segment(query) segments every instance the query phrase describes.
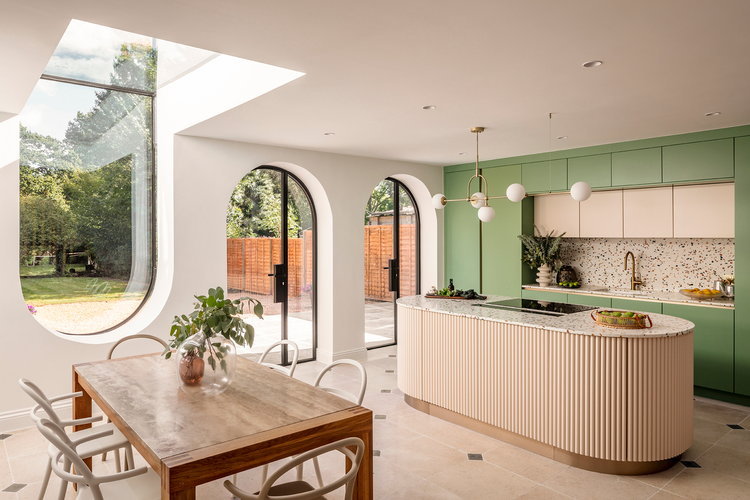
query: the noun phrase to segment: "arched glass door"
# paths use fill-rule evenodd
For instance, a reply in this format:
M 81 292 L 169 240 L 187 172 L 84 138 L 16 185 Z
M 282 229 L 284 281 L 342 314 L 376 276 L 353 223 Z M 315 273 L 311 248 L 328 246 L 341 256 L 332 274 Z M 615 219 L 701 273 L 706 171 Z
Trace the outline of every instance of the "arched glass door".
M 255 326 L 255 342 L 249 353 L 259 353 L 278 340 L 287 339 L 294 341 L 300 347 L 300 361 L 315 359 L 316 337 L 316 254 L 315 211 L 310 194 L 298 178 L 282 169 L 263 166 L 247 174 L 234 189 L 227 213 L 227 265 L 229 294 L 234 297 L 250 296 L 261 301 L 264 307 L 264 320 L 259 320 L 250 315 L 246 318 Z M 276 350 L 268 360 L 276 363 L 287 364 L 290 357 L 285 346 Z
M 406 187 L 396 179 L 389 178 L 380 182 L 374 189 L 365 209 L 364 223 L 365 291 L 365 342 L 368 349 L 393 345 L 397 342 L 396 309 L 395 301 L 398 297 L 419 294 L 419 217 L 417 207 L 413 197 Z

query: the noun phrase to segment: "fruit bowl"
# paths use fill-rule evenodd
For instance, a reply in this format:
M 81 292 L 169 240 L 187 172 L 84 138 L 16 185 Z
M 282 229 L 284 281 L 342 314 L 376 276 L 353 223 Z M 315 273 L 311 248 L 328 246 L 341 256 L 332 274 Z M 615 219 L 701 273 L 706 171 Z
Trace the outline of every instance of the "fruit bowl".
M 635 329 L 643 329 L 650 328 L 654 325 L 649 315 L 641 313 L 636 313 L 631 311 L 615 310 L 598 310 L 591 313 L 591 316 L 598 325 L 612 328 Z
M 718 290 L 708 289 L 700 289 L 694 288 L 692 289 L 682 289 L 678 292 L 681 294 L 688 297 L 699 300 L 705 300 L 718 298 L 723 296 L 722 292 Z

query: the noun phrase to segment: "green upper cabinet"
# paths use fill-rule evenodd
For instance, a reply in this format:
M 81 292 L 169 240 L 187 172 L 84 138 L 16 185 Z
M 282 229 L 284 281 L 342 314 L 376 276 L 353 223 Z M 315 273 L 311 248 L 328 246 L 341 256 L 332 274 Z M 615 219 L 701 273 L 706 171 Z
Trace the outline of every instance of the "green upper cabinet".
M 735 138 L 735 215 L 735 275 L 739 277 L 736 284 L 735 299 L 735 392 L 750 396 L 750 225 L 744 217 L 750 214 L 750 136 Z
M 694 385 L 729 392 L 733 392 L 734 386 L 734 310 L 697 306 L 680 305 L 663 303 L 663 314 L 683 318 L 695 324 L 694 343 Z
M 612 153 L 598 155 L 570 158 L 568 160 L 568 173 L 567 177 L 568 189 L 575 183 L 579 181 L 584 181 L 589 183 L 593 188 L 602 187 L 608 187 L 612 186 Z
M 529 194 L 562 191 L 567 191 L 567 159 L 556 159 L 556 160 L 527 163 L 522 164 L 522 171 L 521 182 Z
M 677 182 L 716 179 L 734 178 L 734 159 L 733 138 L 722 139 L 669 146 L 663 147 L 663 182 Z
M 490 201 L 496 212 L 496 216 L 492 221 L 482 224 L 482 293 L 512 296 L 517 296 L 522 279 L 521 243 L 517 236 L 522 232 L 522 220 L 521 211 L 524 203 L 514 203 L 506 199 Z M 521 182 L 522 172 L 521 164 L 482 169 L 482 175 L 486 178 L 488 185 L 496 192 L 490 192 L 490 196 L 497 195 L 499 190 L 503 189 L 510 184 Z M 457 287 L 462 283 L 457 281 Z
M 637 150 L 621 152 L 616 152 L 612 154 L 612 186 L 623 186 L 638 185 L 657 184 L 662 182 L 662 152 L 661 148 L 649 148 Z
M 477 216 L 477 211 L 468 202 L 454 202 L 447 204 L 444 208 L 444 230 L 445 286 L 450 278 L 454 279 L 455 286 L 462 289 L 480 289 L 480 222 Z M 466 171 L 444 173 L 444 193 L 448 199 L 465 198 L 467 182 L 474 172 Z

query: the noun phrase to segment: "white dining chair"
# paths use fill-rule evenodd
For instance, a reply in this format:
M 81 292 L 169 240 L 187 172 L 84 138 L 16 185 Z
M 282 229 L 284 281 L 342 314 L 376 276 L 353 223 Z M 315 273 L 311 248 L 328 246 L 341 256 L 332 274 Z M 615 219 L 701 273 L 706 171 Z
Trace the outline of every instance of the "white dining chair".
M 103 420 L 100 416 L 69 420 L 62 419 L 54 409 L 53 403 L 82 396 L 81 392 L 74 393 L 48 398 L 42 390 L 35 384 L 26 379 L 21 378 L 18 382 L 23 391 L 37 403 L 30 412 L 30 416 L 33 422 L 39 427 L 39 422 L 44 419 L 51 421 L 58 427 L 63 430 L 67 427 L 97 422 Z M 110 432 L 107 436 L 97 440 L 86 439 L 86 444 L 78 451 L 85 458 L 89 458 L 107 451 L 117 450 L 116 457 L 116 470 L 120 473 L 119 449 L 125 449 L 126 462 L 125 467 L 132 467 L 133 461 L 132 449 L 128 440 L 113 424 L 109 423 L 92 428 L 71 432 L 71 439 L 79 440 L 104 431 Z M 48 486 L 52 469 L 52 462 L 48 459 L 39 495 L 39 500 L 43 499 Z M 59 490 L 58 499 L 63 500 L 67 486 L 67 482 L 63 480 Z
M 269 367 L 279 372 L 292 377 L 296 368 L 299 356 L 299 348 L 297 344 L 290 340 L 281 340 L 267 347 L 265 351 L 262 354 L 258 361 L 259 364 Z M 283 345 L 287 345 L 288 349 L 292 351 L 292 363 L 287 367 L 271 363 L 265 361 L 266 359 L 273 349 L 274 349 Z
M 348 400 L 358 405 L 362 404 L 366 390 L 367 384 L 367 374 L 363 365 L 355 360 L 349 359 L 341 359 L 333 362 L 324 367 L 318 375 L 313 385 L 333 394 Z M 347 365 L 355 367 L 359 372 L 360 379 L 359 390 L 357 395 L 338 388 L 330 387 L 321 385 L 322 380 L 335 366 Z M 323 487 L 323 480 L 318 459 L 315 456 L 312 460 L 319 486 Z M 300 464 L 297 471 L 297 478 L 301 480 L 303 473 L 303 464 Z
M 224 482 L 224 486 L 237 498 L 244 500 L 308 500 L 319 499 L 324 495 L 345 486 L 345 500 L 351 500 L 353 496 L 354 485 L 365 450 L 364 442 L 360 438 L 350 437 L 331 443 L 298 455 L 280 468 L 265 481 L 259 491 L 253 494 L 241 489 L 228 480 Z M 347 457 L 351 462 L 351 468 L 338 478 L 326 485 L 316 488 L 304 481 L 299 480 L 285 483 L 275 484 L 282 476 L 305 462 L 316 458 L 331 451 L 338 451 Z M 351 448 L 355 448 L 354 452 Z
M 137 340 L 148 340 L 156 342 L 166 350 L 170 349 L 168 343 L 164 340 L 155 336 L 147 334 L 135 334 L 133 335 L 125 336 L 117 341 L 109 350 L 105 359 L 111 360 L 117 347 L 126 342 Z M 120 458 L 119 451 L 115 451 L 115 458 L 116 464 L 119 464 Z M 102 453 L 102 460 L 105 461 L 107 457 L 107 452 Z M 108 417 L 107 422 L 112 422 Z
M 110 429 L 96 432 L 90 435 L 71 439 L 64 430 L 48 419 L 41 419 L 38 423 L 38 427 L 43 436 L 50 442 L 50 461 L 53 472 L 65 482 L 72 482 L 78 485 L 76 500 L 156 500 L 161 498 L 161 487 L 159 475 L 149 468 L 145 467 L 104 475 L 94 474 L 84 461 L 79 449 L 90 442 L 110 438 L 114 432 Z M 71 473 L 71 466 L 76 471 Z

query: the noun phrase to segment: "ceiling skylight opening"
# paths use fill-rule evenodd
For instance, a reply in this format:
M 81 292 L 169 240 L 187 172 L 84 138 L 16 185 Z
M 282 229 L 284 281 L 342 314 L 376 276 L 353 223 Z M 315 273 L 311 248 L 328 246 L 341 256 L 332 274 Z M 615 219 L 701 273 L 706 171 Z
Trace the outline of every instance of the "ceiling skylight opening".
M 713 117 L 721 115 L 721 112 L 717 111 L 713 111 L 715 112 L 711 112 L 705 113 L 706 118 L 707 117 Z
M 601 66 L 604 62 L 600 60 L 592 60 L 586 62 L 582 64 L 583 67 L 588 68 L 592 68 Z

